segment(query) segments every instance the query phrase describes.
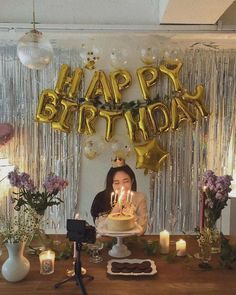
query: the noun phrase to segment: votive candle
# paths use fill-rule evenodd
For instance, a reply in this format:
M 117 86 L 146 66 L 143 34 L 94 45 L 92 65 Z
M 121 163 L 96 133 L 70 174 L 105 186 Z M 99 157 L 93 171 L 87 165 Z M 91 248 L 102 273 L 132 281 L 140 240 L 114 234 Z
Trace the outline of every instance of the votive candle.
M 54 271 L 55 256 L 55 252 L 50 250 L 46 250 L 48 251 L 44 251 L 39 254 L 40 266 L 40 274 L 47 275 L 52 274 Z
M 163 254 L 168 254 L 169 252 L 169 232 L 167 230 L 163 230 L 165 231 L 160 232 L 160 253 Z
M 182 239 L 180 239 L 180 240 L 176 242 L 176 252 L 177 254 L 175 255 L 180 256 L 185 256 L 186 254 L 186 241 Z

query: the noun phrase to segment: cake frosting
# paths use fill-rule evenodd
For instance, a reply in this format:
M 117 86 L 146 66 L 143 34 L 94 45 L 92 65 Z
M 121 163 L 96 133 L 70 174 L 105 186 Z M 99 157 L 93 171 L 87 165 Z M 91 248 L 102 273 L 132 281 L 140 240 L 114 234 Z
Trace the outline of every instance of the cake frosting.
M 107 220 L 107 224 L 108 230 L 115 231 L 123 232 L 126 231 L 133 229 L 135 226 L 135 219 L 133 215 L 131 214 L 112 213 L 110 215 L 109 213 Z

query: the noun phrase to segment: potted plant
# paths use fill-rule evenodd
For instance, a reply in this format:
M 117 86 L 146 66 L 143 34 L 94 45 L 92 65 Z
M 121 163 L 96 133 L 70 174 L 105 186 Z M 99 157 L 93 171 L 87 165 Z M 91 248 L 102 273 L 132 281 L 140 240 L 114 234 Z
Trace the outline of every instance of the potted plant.
M 27 240 L 31 238 L 35 230 L 36 226 L 35 221 L 31 214 L 25 214 L 25 212 L 19 211 L 16 215 L 12 216 L 0 216 L 0 237 L 2 242 L 6 247 L 8 251 L 8 259 L 3 263 L 2 268 L 2 274 L 5 279 L 11 282 L 16 282 L 21 280 L 26 277 L 30 269 L 30 264 L 28 260 L 24 255 L 24 251 L 25 245 Z
M 63 190 L 68 186 L 68 181 L 60 177 L 53 173 L 49 173 L 44 181 L 42 185 L 42 189 L 34 185 L 34 181 L 31 179 L 30 175 L 24 172 L 20 172 L 18 168 L 16 168 L 7 175 L 11 185 L 18 191 L 13 191 L 13 195 L 12 200 L 14 204 L 14 208 L 17 212 L 22 209 L 26 212 L 30 213 L 33 217 L 35 219 L 34 223 L 36 224 L 35 232 L 33 237 L 29 244 L 30 252 L 36 253 L 44 248 L 45 244 L 45 235 L 44 231 L 41 227 L 43 217 L 46 209 L 51 206 L 58 205 L 63 202 L 59 194 Z

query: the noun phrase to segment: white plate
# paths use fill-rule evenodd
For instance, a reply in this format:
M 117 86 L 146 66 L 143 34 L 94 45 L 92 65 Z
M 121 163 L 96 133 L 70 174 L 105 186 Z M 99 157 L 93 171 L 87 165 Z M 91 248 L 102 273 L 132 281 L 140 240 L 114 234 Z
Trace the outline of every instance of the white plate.
M 113 275 L 131 276 L 148 276 L 153 275 L 157 273 L 157 269 L 154 261 L 153 260 L 145 259 L 111 259 L 113 260 L 109 260 L 107 266 L 107 273 Z M 126 262 L 131 263 L 141 263 L 145 261 L 149 261 L 151 264 L 152 271 L 149 273 L 143 273 L 145 272 L 137 273 L 132 273 L 134 272 L 126 273 L 121 273 L 123 272 L 116 273 L 112 272 L 112 264 L 113 262 L 124 263 Z
M 97 230 L 98 234 L 110 236 L 115 237 L 120 236 L 118 237 L 123 237 L 138 234 L 140 234 L 142 230 L 142 228 L 136 223 L 134 228 L 131 230 L 123 232 L 115 231 L 108 230 L 107 225 L 108 224 L 104 224 L 104 225 L 100 227 L 98 225 Z

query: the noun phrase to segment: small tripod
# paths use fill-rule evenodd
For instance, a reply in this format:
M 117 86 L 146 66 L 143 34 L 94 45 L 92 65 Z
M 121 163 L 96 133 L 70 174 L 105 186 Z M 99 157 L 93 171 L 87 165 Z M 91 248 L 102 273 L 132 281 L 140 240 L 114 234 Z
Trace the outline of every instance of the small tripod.
M 93 280 L 94 278 L 93 276 L 85 274 L 83 275 L 81 272 L 81 264 L 80 253 L 82 245 L 82 243 L 80 242 L 76 242 L 76 252 L 77 252 L 75 265 L 74 266 L 75 273 L 73 276 L 63 280 L 64 281 L 59 282 L 54 285 L 55 288 L 57 288 L 63 284 L 69 281 L 75 280 L 76 281 L 76 285 L 79 285 L 82 293 L 82 295 L 87 295 L 87 293 L 83 283 L 83 279 L 86 278 L 90 279 L 88 280 Z

